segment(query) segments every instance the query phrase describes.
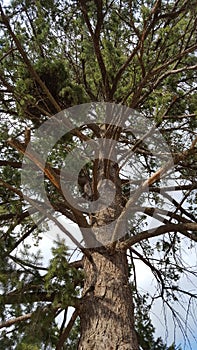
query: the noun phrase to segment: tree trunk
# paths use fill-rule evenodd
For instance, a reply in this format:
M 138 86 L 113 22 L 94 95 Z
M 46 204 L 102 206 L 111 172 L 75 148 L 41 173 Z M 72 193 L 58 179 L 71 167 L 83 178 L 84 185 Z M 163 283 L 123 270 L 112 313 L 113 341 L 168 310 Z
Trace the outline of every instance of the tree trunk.
M 94 195 L 99 191 L 100 204 L 95 212 L 91 225 L 97 241 L 101 243 L 101 247 L 90 249 L 92 260 L 85 258 L 84 266 L 85 278 L 84 290 L 82 303 L 80 311 L 81 325 L 81 336 L 78 348 L 80 350 L 139 350 L 137 339 L 134 328 L 134 314 L 132 294 L 128 279 L 128 265 L 126 252 L 117 251 L 110 254 L 108 248 L 113 240 L 113 234 L 116 222 L 123 209 L 122 204 L 123 197 L 122 195 L 121 180 L 119 176 L 119 167 L 116 161 L 117 156 L 113 141 L 112 143 L 100 150 L 100 155 L 94 165 L 93 178 Z M 120 132 L 119 129 L 105 125 L 105 138 L 110 137 L 112 141 L 116 139 L 116 134 Z M 126 232 L 125 222 L 122 223 L 118 239 L 122 238 Z M 111 202 L 107 205 L 113 185 L 115 188 L 115 195 Z M 105 156 L 113 153 L 112 161 Z M 109 179 L 112 184 L 104 182 Z
M 92 255 L 93 260 L 92 264 L 87 258 L 85 261 L 84 268 L 85 274 L 84 297 L 82 306 L 80 311 L 81 325 L 81 336 L 78 348 L 80 350 L 139 350 L 136 334 L 134 328 L 134 313 L 131 287 L 128 282 L 128 266 L 126 252 L 117 252 L 111 256 L 104 248 L 98 248 Z

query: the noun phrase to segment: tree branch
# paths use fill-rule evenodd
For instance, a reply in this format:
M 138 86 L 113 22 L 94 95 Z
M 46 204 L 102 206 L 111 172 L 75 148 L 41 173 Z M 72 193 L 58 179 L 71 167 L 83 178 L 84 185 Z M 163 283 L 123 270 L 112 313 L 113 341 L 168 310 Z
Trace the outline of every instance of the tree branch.
M 10 305 L 17 304 L 22 304 L 38 302 L 53 302 L 55 298 L 57 301 L 58 297 L 60 303 L 62 299 L 62 296 L 60 292 L 53 292 L 51 293 L 47 291 L 42 291 L 38 289 L 38 290 L 32 292 L 32 291 L 20 293 L 20 291 L 17 293 L 13 292 L 6 295 L 7 294 L 0 295 L 0 301 L 4 304 Z M 69 301 L 67 306 L 77 307 L 78 306 L 80 301 L 78 298 L 74 297 L 69 297 Z
M 22 321 L 25 321 L 31 318 L 32 317 L 32 313 L 28 313 L 28 314 L 17 317 L 4 322 L 0 323 L 0 329 L 2 328 L 9 327 L 13 325 Z
M 155 276 L 158 282 L 158 279 L 161 283 L 162 291 L 161 289 L 161 293 L 162 297 L 164 292 L 165 286 L 165 285 L 161 272 L 147 259 L 141 254 L 136 250 L 133 248 L 129 248 L 131 252 L 135 254 L 142 262 L 150 268 L 154 276 Z
M 68 337 L 71 330 L 77 317 L 79 313 L 79 310 L 77 309 L 76 308 L 72 315 L 68 323 L 66 328 L 63 331 L 63 332 L 60 337 L 57 345 L 55 350 L 61 350 L 64 344 L 64 343 Z
M 22 162 L 11 161 L 5 160 L 0 160 L 0 166 L 9 166 L 13 168 L 19 169 L 22 168 Z
M 103 22 L 103 18 L 104 16 L 102 12 L 102 0 L 96 1 L 95 2 L 95 3 L 97 7 L 97 22 L 95 30 L 95 32 L 93 31 L 88 14 L 88 13 L 85 0 L 80 0 L 81 9 L 86 23 L 92 39 L 96 56 L 100 70 L 102 78 L 103 85 L 105 90 L 105 94 L 107 99 L 107 101 L 109 101 L 111 97 L 111 93 L 110 92 L 111 90 L 109 82 L 108 74 L 103 58 L 100 47 L 100 33 Z
M 126 216 L 131 208 L 135 203 L 136 201 L 145 190 L 155 182 L 161 178 L 169 170 L 175 165 L 179 163 L 182 160 L 188 157 L 188 155 L 192 153 L 194 150 L 195 146 L 197 142 L 197 136 L 192 143 L 189 149 L 185 151 L 174 156 L 174 159 L 170 159 L 164 166 L 157 171 L 150 177 L 142 183 L 129 200 L 126 204 L 124 209 L 120 215 L 117 221 L 114 231 L 112 239 L 112 250 L 114 250 L 116 245 L 116 239 L 123 220 L 126 220 Z
M 68 236 L 76 246 L 81 249 L 81 250 L 91 261 L 91 255 L 88 250 L 83 247 L 74 237 L 53 215 L 49 213 L 49 209 L 46 205 L 45 203 L 37 203 L 36 201 L 31 199 L 22 193 L 21 191 L 14 188 L 10 185 L 4 182 L 4 181 L 0 179 L 0 183 L 2 184 L 10 190 L 17 194 L 21 198 L 27 201 L 40 212 L 43 214 L 43 217 L 47 218 L 56 224 L 59 229 L 66 234 L 67 238 Z M 82 227 L 87 227 L 88 224 L 85 218 L 83 217 Z M 92 234 L 92 239 L 94 239 L 93 232 Z M 91 234 L 89 231 L 89 235 Z M 81 217 L 81 212 L 80 215 Z M 79 217 L 78 220 L 80 219 Z M 83 225 L 85 224 L 86 226 Z
M 10 138 L 8 141 L 9 145 L 16 149 L 21 153 L 30 159 L 33 163 L 37 165 L 38 168 L 42 170 L 42 171 L 48 178 L 55 187 L 62 193 L 60 183 L 59 178 L 57 175 L 48 163 L 46 163 L 44 164 L 42 160 L 39 156 L 39 155 L 34 152 L 30 147 L 26 148 L 26 145 L 22 143 L 15 139 Z
M 60 179 L 56 171 L 46 162 L 44 163 L 43 161 L 37 153 L 33 151 L 31 147 L 29 145 L 26 149 L 26 146 L 22 143 L 15 139 L 9 139 L 8 142 L 11 146 L 30 159 L 46 176 L 50 181 L 57 189 L 58 191 L 64 199 L 64 203 L 73 213 L 76 219 L 77 218 L 78 218 L 77 222 L 79 223 L 79 219 L 81 224 L 85 227 L 86 227 L 87 223 L 82 213 L 78 210 L 71 206 L 64 196 L 62 192 L 61 186 Z
M 142 240 L 154 237 L 170 232 L 180 232 L 187 237 L 196 242 L 197 242 L 197 235 L 195 231 L 197 232 L 197 223 L 182 223 L 180 224 L 170 224 L 159 226 L 159 227 L 148 230 L 143 231 L 136 235 L 131 237 L 127 240 L 126 241 L 117 243 L 117 250 L 124 250 L 129 248 L 133 245 L 142 241 Z M 194 231 L 194 234 L 192 234 L 186 231 Z

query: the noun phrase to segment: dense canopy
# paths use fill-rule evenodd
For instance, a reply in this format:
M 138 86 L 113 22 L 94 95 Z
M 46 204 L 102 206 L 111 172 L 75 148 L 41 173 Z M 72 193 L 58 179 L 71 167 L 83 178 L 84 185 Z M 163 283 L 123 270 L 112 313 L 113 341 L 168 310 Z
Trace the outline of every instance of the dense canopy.
M 196 0 L 148 0 L 42 1 L 14 0 L 8 5 L 0 5 L 0 118 L 1 122 L 0 141 L 0 301 L 1 327 L 0 348 L 5 349 L 29 350 L 48 349 L 100 349 L 139 350 L 168 350 L 161 338 L 154 340 L 154 330 L 150 318 L 151 308 L 157 299 L 161 298 L 165 310 L 169 309 L 173 320 L 180 329 L 187 344 L 195 341 L 195 324 L 194 314 L 196 294 L 196 276 L 195 247 L 197 239 L 196 205 L 197 201 L 197 93 L 196 89 L 197 69 L 197 17 Z M 61 241 L 54 243 L 50 262 L 43 260 L 37 251 L 46 232 L 50 235 L 57 225 L 66 241 L 71 222 L 81 229 L 82 242 L 75 242 L 74 252 Z M 87 202 L 93 204 L 99 197 L 99 182 L 108 179 L 115 185 L 115 196 L 108 208 L 103 207 L 93 213 L 87 212 Z M 116 158 L 101 159 L 100 153 L 93 159 L 80 163 L 82 156 L 87 154 L 87 144 L 90 140 L 98 146 L 98 139 L 111 141 L 111 150 L 118 149 Z M 137 275 L 139 260 L 151 271 L 155 282 L 154 292 L 148 290 L 147 294 L 139 288 Z M 79 208 L 73 206 L 64 193 L 61 180 L 62 167 L 74 200 L 82 204 Z M 79 158 L 73 156 L 74 163 L 65 168 L 68 157 L 76 149 L 81 151 Z M 84 164 L 79 170 L 78 184 L 72 187 L 73 174 L 79 164 Z M 106 225 L 116 220 L 116 224 L 108 238 Z M 121 119 L 127 115 L 127 120 L 118 124 L 114 116 L 114 110 Z M 94 118 L 85 123 L 83 116 L 91 111 Z M 28 179 L 29 191 L 24 192 L 24 172 Z M 69 122 L 58 130 L 61 120 L 63 126 L 65 114 L 70 117 Z M 103 113 L 109 113 L 107 121 L 98 118 Z M 43 147 L 49 149 L 45 163 Z M 40 191 L 40 184 L 43 180 L 45 192 Z M 185 276 L 190 283 L 183 285 L 182 281 Z M 178 304 L 184 308 L 177 312 Z M 60 112 L 69 108 L 70 113 Z M 191 257 L 191 265 L 188 258 L 188 250 Z M 71 317 L 70 305 L 74 308 Z M 61 128 L 68 131 L 61 134 Z M 29 249 L 34 243 L 35 249 Z

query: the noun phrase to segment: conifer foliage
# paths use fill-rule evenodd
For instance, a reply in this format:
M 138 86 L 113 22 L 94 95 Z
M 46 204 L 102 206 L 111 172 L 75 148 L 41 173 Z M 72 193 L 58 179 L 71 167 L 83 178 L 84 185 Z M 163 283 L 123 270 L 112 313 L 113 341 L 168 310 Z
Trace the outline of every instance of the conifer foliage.
M 196 298 L 194 257 L 197 238 L 196 204 L 197 200 L 197 94 L 196 90 L 197 68 L 197 12 L 195 0 L 109 0 L 77 1 L 12 0 L 9 5 L 0 4 L 0 117 L 1 121 L 0 140 L 0 323 L 0 349 L 35 350 L 45 349 L 114 350 L 166 350 L 179 349 L 178 344 L 166 345 L 160 337 L 156 339 L 150 315 L 156 301 L 161 299 L 165 316 L 166 309 L 188 344 L 195 340 L 195 321 L 192 317 Z M 94 106 L 95 110 L 104 103 L 114 106 L 124 106 L 134 111 L 150 124 L 155 126 L 168 148 L 153 149 L 152 142 L 158 144 L 157 134 L 151 139 L 141 127 L 140 119 L 128 119 L 129 124 L 122 127 L 102 122 L 82 123 L 63 135 L 49 152 L 45 166 L 41 166 L 39 160 L 31 154 L 28 144 L 33 140 L 39 149 L 40 141 L 36 144 L 36 131 L 63 110 L 80 105 L 82 115 L 87 106 Z M 99 182 L 108 179 L 115 186 L 115 199 L 109 208 L 90 214 L 83 203 L 84 210 L 75 209 L 65 198 L 61 185 L 61 170 L 69 154 L 76 148 L 84 149 L 87 141 L 97 142 L 98 139 L 115 141 L 119 148 L 121 163 L 117 166 L 118 160 L 91 159 L 80 169 L 77 189 L 82 203 L 93 202 L 99 198 Z M 59 228 L 66 239 L 70 222 L 78 226 L 82 233 L 82 242 L 76 245 L 74 252 L 61 240 L 54 243 L 49 262 L 44 259 L 39 249 L 47 231 L 51 232 L 60 220 Z M 144 271 L 151 270 L 156 290 L 141 291 L 138 281 L 138 262 L 143 263 Z M 24 194 L 21 178 L 28 152 L 32 164 L 28 174 L 30 182 L 35 183 L 30 197 Z M 101 235 L 106 235 L 105 226 L 113 221 L 115 216 L 118 222 L 111 239 L 99 237 L 97 231 L 101 226 Z M 40 178 L 44 178 L 46 196 L 55 212 L 53 217 L 39 189 Z M 85 229 L 91 230 L 97 244 L 88 245 Z M 126 232 L 120 235 L 123 219 L 127 221 Z M 73 179 L 72 169 L 65 169 L 69 181 Z M 127 171 L 122 171 L 123 165 L 127 160 Z M 184 278 L 193 283 L 183 285 Z M 130 160 L 131 152 L 135 160 L 134 164 Z M 157 149 L 160 157 L 159 162 L 156 154 Z M 191 257 L 191 264 L 188 258 L 188 251 Z

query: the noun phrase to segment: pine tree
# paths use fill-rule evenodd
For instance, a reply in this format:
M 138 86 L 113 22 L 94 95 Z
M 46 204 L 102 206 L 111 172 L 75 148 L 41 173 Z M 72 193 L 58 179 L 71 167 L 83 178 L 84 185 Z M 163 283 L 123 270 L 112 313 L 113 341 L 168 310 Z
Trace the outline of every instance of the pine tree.
M 161 298 L 187 339 L 192 335 L 192 328 L 185 329 L 191 305 L 195 304 L 196 292 L 180 286 L 181 275 L 195 278 L 196 273 L 183 259 L 184 249 L 195 250 L 197 223 L 195 215 L 197 182 L 196 177 L 196 131 L 197 127 L 196 108 L 197 43 L 196 20 L 196 0 L 97 1 L 13 0 L 9 6 L 0 5 L 1 18 L 0 23 L 0 116 L 1 120 L 0 199 L 0 257 L 1 261 L 0 284 L 1 333 L 0 346 L 4 349 L 77 349 L 159 350 L 168 348 L 161 339 L 154 340 L 154 329 L 150 317 L 151 306 L 156 298 Z M 73 256 L 70 247 L 60 241 L 53 247 L 51 260 L 47 266 L 41 255 L 30 250 L 30 238 L 38 248 L 45 232 L 50 230 L 49 222 L 58 227 L 67 239 L 70 221 L 80 228 L 82 241 L 75 239 L 70 233 L 70 239 L 75 242 L 76 251 Z M 157 294 L 146 298 L 138 289 L 136 266 L 139 259 L 150 269 L 157 284 Z M 186 309 L 185 318 L 180 318 L 174 307 L 179 300 Z M 60 313 L 64 317 L 61 326 L 58 320 Z M 69 316 L 69 306 L 74 308 L 73 315 Z M 96 150 L 94 158 L 88 147 Z

